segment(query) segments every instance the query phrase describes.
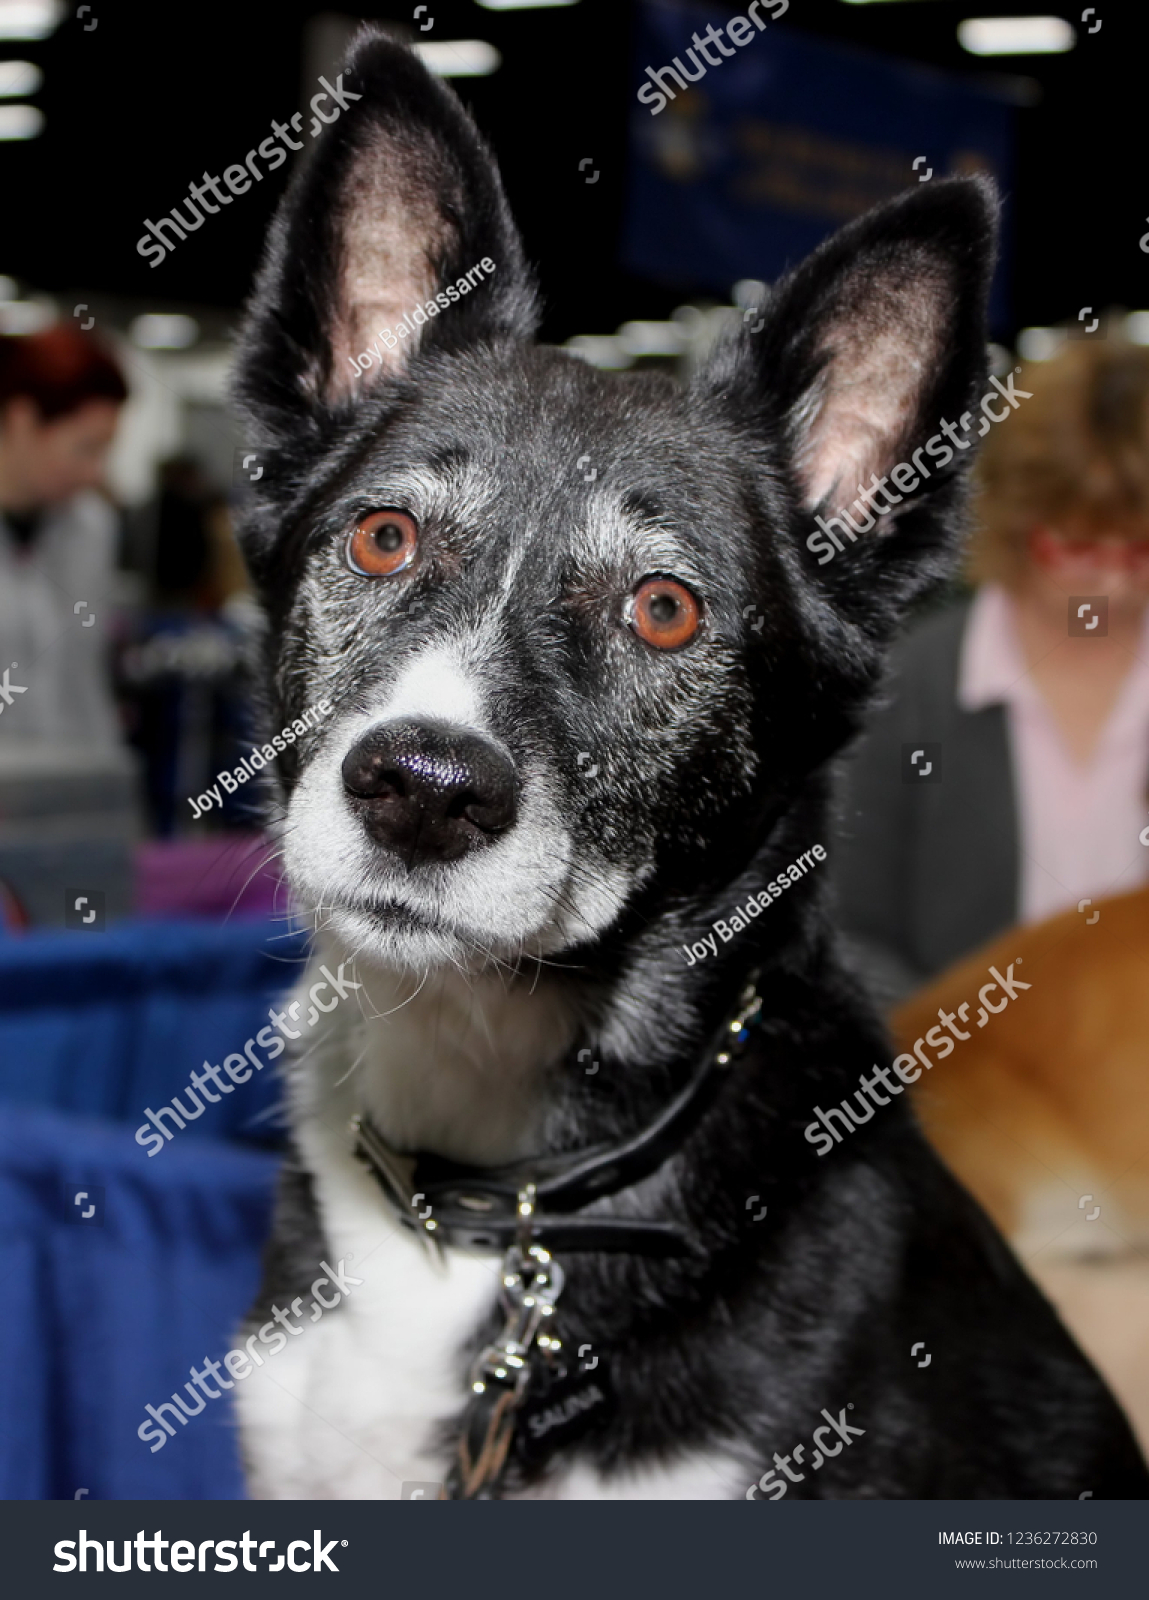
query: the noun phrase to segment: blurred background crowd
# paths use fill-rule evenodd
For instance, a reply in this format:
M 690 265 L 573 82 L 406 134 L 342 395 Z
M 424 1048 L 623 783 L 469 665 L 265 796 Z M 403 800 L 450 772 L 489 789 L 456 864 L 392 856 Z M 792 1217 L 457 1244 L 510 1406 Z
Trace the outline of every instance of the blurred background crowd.
M 228 343 L 289 167 L 199 226 L 158 263 L 139 248 L 200 170 L 220 172 L 334 73 L 360 16 L 387 23 L 463 94 L 492 142 L 543 284 L 546 339 L 607 370 L 660 366 L 687 378 L 726 322 L 754 318 L 771 281 L 836 227 L 884 197 L 946 173 L 989 172 L 1004 195 L 1003 251 L 991 304 L 990 369 L 1025 397 L 988 434 L 976 473 L 972 540 L 960 579 L 910 624 L 865 738 L 842 764 L 834 867 L 837 926 L 859 975 L 910 1039 L 997 949 L 1048 973 L 1019 1038 L 991 1030 L 921 1109 L 932 1138 L 1005 1229 L 1149 1433 L 1149 1077 L 1141 1066 L 1149 1021 L 1137 978 L 1149 935 L 1149 255 L 1138 204 L 1103 182 L 1120 152 L 1135 54 L 1121 21 L 934 0 L 809 0 L 651 114 L 635 91 L 728 10 L 673 0 L 435 0 L 424 26 L 384 4 L 322 15 L 306 4 L 201 6 L 193 29 L 131 4 L 75 8 L 56 0 L 0 0 L 0 184 L 8 226 L 0 250 L 0 1096 L 0 1176 L 16 1227 L 1 1251 L 20 1315 L 3 1323 L 9 1428 L 0 1451 L 0 1495 L 169 1498 L 241 1493 L 230 1427 L 206 1420 L 154 1462 L 134 1436 L 143 1405 L 227 1339 L 253 1285 L 279 1136 L 271 1084 L 200 1124 L 150 1168 L 130 1131 L 206 1058 L 217 1059 L 254 1031 L 303 956 L 253 782 L 200 817 L 192 804 L 255 740 L 250 665 L 261 625 L 232 531 L 236 505 L 262 468 L 227 413 Z M 77 1339 L 76 1318 L 96 1305 L 97 1338 Z

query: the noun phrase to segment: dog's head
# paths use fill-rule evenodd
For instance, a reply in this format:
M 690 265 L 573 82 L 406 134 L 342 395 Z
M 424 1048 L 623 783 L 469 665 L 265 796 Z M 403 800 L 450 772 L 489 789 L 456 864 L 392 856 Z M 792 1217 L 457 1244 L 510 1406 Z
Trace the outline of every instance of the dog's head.
M 776 288 L 762 314 L 739 326 L 688 391 L 657 373 L 607 375 L 532 341 L 536 296 L 492 161 L 458 101 L 403 49 L 367 33 L 350 59 L 344 80 L 358 96 L 313 149 L 278 214 L 243 339 L 236 387 L 248 438 L 265 465 L 244 525 L 245 550 L 268 609 L 272 728 L 284 729 L 321 701 L 333 708 L 281 757 L 288 875 L 296 892 L 353 948 L 384 962 L 414 966 L 570 950 L 628 919 L 703 903 L 750 862 L 770 821 L 849 732 L 878 668 L 881 646 L 907 604 L 945 569 L 958 530 L 963 450 L 922 452 L 943 423 L 973 409 L 984 373 L 984 302 L 992 249 L 992 197 L 974 181 L 924 185 L 847 227 Z M 857 538 L 830 521 L 871 484 L 918 453 L 918 485 Z

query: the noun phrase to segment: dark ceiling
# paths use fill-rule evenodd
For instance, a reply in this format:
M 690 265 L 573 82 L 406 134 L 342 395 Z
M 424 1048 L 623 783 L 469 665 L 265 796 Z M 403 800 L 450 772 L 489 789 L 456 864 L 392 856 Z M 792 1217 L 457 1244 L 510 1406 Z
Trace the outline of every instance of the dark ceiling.
M 0 144 L 0 186 L 4 220 L 0 269 L 37 289 L 137 297 L 158 309 L 187 304 L 232 309 L 245 295 L 285 168 L 215 219 L 154 270 L 135 252 L 144 217 L 157 217 L 181 199 L 189 181 L 233 162 L 301 103 L 303 29 L 320 8 L 300 1 L 198 0 L 188 5 L 94 0 L 81 21 L 72 15 L 48 41 L 0 43 L 0 57 L 31 59 L 43 65 L 45 132 L 35 140 Z M 1142 128 L 1145 25 L 1140 7 L 1099 0 L 1102 28 L 1091 36 L 1080 24 L 1081 7 L 1062 11 L 1079 29 L 1078 47 L 1067 55 L 979 62 L 959 49 L 954 30 L 964 16 L 1049 11 L 1043 4 L 956 4 L 943 0 L 853 5 L 837 0 L 792 0 L 786 25 L 972 75 L 992 67 L 1034 79 L 1042 86 L 1039 104 L 1018 110 L 1013 308 L 1016 326 L 1073 317 L 1080 306 L 1149 306 L 1149 256 L 1139 249 L 1149 211 Z M 616 265 L 631 88 L 631 6 L 628 0 L 585 0 L 569 8 L 495 13 L 466 0 L 429 0 L 433 39 L 480 37 L 495 43 L 505 60 L 493 77 L 455 81 L 500 157 L 508 191 L 542 281 L 547 305 L 546 338 L 610 331 L 627 318 L 664 315 L 681 296 L 623 274 Z M 411 24 L 414 5 L 357 5 L 356 14 Z M 602 175 L 597 185 L 585 184 L 578 163 L 589 155 Z M 716 21 L 746 7 L 717 6 Z

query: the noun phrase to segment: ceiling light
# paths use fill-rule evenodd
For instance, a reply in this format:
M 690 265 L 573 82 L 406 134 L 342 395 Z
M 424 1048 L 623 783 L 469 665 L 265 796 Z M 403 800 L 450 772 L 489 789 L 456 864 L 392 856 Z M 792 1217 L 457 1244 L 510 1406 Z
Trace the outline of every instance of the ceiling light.
M 2 60 L 0 64 L 0 98 L 15 98 L 35 94 L 42 84 L 43 76 L 41 69 L 33 63 L 16 60 Z
M 42 130 L 45 120 L 42 112 L 35 106 L 24 103 L 0 105 L 0 140 L 26 140 L 36 137 Z
M 743 279 L 735 283 L 731 291 L 732 303 L 742 309 L 754 308 L 755 310 L 764 305 L 769 295 L 768 285 L 763 280 Z
M 7 335 L 26 335 L 36 333 L 49 326 L 56 320 L 56 314 L 51 306 L 39 301 L 0 300 L 0 333 Z
M 1024 329 L 1018 334 L 1017 345 L 1018 353 L 1025 361 L 1042 362 L 1050 360 L 1057 354 L 1067 337 L 1065 332 L 1062 328 L 1034 326 Z
M 619 328 L 615 337 L 622 349 L 632 357 L 677 356 L 683 353 L 688 342 L 686 330 L 678 321 L 639 321 L 628 321 Z
M 507 11 L 561 7 L 565 7 L 577 4 L 579 0 L 475 0 L 480 7 L 493 11 Z
M 1131 343 L 1138 345 L 1149 345 L 1149 311 L 1136 311 L 1128 314 L 1125 319 L 1124 326 L 1126 336 Z
M 416 42 L 412 48 L 428 70 L 441 77 L 485 76 L 497 72 L 502 60 L 500 53 L 493 45 L 481 40 L 456 40 L 458 41 Z
M 184 349 L 194 344 L 199 337 L 199 326 L 194 318 L 181 314 L 143 314 L 133 319 L 128 330 L 130 339 L 137 347 L 145 349 Z
M 47 38 L 63 20 L 66 8 L 62 0 L 0 0 L 0 39 L 12 39 L 31 40 Z
M 569 339 L 563 348 L 569 353 L 593 366 L 608 370 L 621 370 L 633 365 L 633 357 L 624 347 L 618 338 L 611 336 L 580 335 Z
M 967 52 L 981 56 L 1063 53 L 1072 49 L 1077 41 L 1073 26 L 1060 16 L 990 17 L 969 19 L 960 23 L 957 30 L 958 41 Z

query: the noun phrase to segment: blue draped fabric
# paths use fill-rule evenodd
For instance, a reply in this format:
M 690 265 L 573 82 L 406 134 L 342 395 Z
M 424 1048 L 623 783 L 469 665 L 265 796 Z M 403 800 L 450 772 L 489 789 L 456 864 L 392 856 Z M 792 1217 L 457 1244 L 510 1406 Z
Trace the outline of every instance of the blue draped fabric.
M 243 1495 L 230 1397 L 210 1401 L 155 1453 L 137 1435 L 148 1403 L 158 1408 L 211 1358 L 222 1360 L 258 1284 L 260 1251 L 270 1225 L 280 1087 L 273 1068 L 252 1076 L 150 1158 L 133 1137 L 144 1107 L 165 1105 L 206 1059 L 218 1063 L 268 1022 L 268 1006 L 291 984 L 303 953 L 302 941 L 281 939 L 281 925 L 248 922 L 220 928 L 207 924 L 126 924 L 99 934 L 42 934 L 0 941 L 0 1267 L 5 1299 L 0 1329 L 0 1494 L 6 1498 L 147 1498 L 235 1498 Z
M 304 947 L 300 937 L 283 938 L 282 925 L 258 920 L 219 926 L 204 922 L 128 922 L 102 932 L 40 933 L 0 940 L 0 1103 L 43 1106 L 142 1124 L 145 1106 L 157 1109 L 186 1086 L 190 1072 L 237 1051 L 268 1022 L 269 1005 L 290 986 L 299 970 Z M 263 1071 L 191 1122 L 178 1139 L 272 1138 L 279 1089 L 275 1074 Z
M 4 1283 L 5 1314 L 0 1320 L 0 1415 L 4 1416 L 0 1469 L 0 1498 L 74 1498 L 81 1488 L 93 1499 L 242 1498 L 233 1415 L 226 1395 L 208 1403 L 155 1454 L 137 1435 L 148 1405 L 168 1400 L 210 1356 L 220 1361 L 257 1286 L 261 1243 L 267 1232 L 277 1159 L 271 1154 L 200 1140 L 174 1143 L 149 1163 L 126 1127 L 51 1112 L 5 1109 L 0 1115 L 0 1277 Z M 77 1191 L 103 1201 L 99 1218 L 81 1222 L 72 1201 Z

